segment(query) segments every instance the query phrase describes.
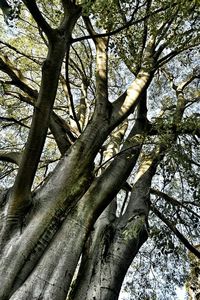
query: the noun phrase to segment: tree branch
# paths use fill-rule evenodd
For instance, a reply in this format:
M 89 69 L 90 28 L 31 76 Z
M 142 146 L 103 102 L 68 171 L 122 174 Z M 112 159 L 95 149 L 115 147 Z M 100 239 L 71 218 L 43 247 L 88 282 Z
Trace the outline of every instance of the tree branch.
M 95 110 L 97 114 L 102 116 L 105 115 L 105 110 L 107 110 L 109 102 L 108 101 L 108 56 L 107 51 L 108 39 L 106 38 L 97 38 L 99 39 L 95 39 L 96 51 L 96 101 Z
M 37 90 L 33 90 L 28 84 L 26 79 L 23 75 L 14 65 L 7 57 L 0 57 L 0 69 L 8 75 L 9 75 L 12 80 L 9 84 L 14 85 L 20 89 L 24 92 L 29 95 L 29 97 L 25 96 L 20 93 L 16 93 L 16 94 L 20 101 L 22 101 L 31 105 L 35 107 L 37 98 L 38 98 L 38 94 Z M 63 125 L 63 122 L 58 122 L 58 117 L 59 119 L 61 118 L 56 115 L 56 113 L 51 114 L 50 123 L 50 127 L 57 143 L 58 147 L 61 152 L 62 156 L 63 155 L 69 146 L 69 142 L 73 141 L 73 143 L 75 139 L 70 131 L 70 128 L 66 129 L 66 126 Z M 9 95 L 10 93 L 13 97 L 13 92 L 5 92 L 5 94 Z
M 126 118 L 129 114 L 133 112 L 140 100 L 143 95 L 147 89 L 152 79 L 152 74 L 150 70 L 149 72 L 141 70 L 133 82 L 127 90 L 113 103 L 112 104 L 113 108 L 111 118 L 111 123 L 113 124 L 117 123 L 117 124 L 121 122 L 121 120 Z
M 0 39 L 0 43 L 4 45 L 10 49 L 14 51 L 18 54 L 23 56 L 24 57 L 25 57 L 30 60 L 37 64 L 41 65 L 41 62 L 38 60 L 34 58 L 29 55 L 25 54 L 27 53 L 22 52 L 15 47 L 6 42 L 5 42 L 1 40 Z
M 168 202 L 172 204 L 173 206 L 177 206 L 181 207 L 180 206 L 184 208 L 185 209 L 190 212 L 197 217 L 200 218 L 200 216 L 187 206 L 182 203 L 173 197 L 172 197 L 167 194 L 156 189 L 151 188 L 150 191 L 151 194 L 155 195 L 164 199 Z
M 74 143 L 76 139 L 72 133 L 67 123 L 60 117 L 53 112 L 50 119 L 50 129 L 54 137 L 60 151 L 62 155 L 64 155 L 69 147 Z
M 50 41 L 52 38 L 53 30 L 44 18 L 39 10 L 35 0 L 23 0 L 23 2 L 26 6 L 30 12 L 37 24 L 44 32 L 47 36 Z
M 67 89 L 68 94 L 71 108 L 74 120 L 75 120 L 77 127 L 80 133 L 82 132 L 76 113 L 73 100 L 73 94 L 72 96 L 69 80 L 69 57 L 70 49 L 69 47 L 66 53 L 66 57 L 65 72 L 65 78 L 66 76 L 65 82 Z
M 95 31 L 89 18 L 89 17 L 85 16 L 87 17 L 83 17 L 86 27 L 88 31 L 92 37 L 95 44 L 96 50 L 96 105 L 95 109 L 97 110 L 97 114 L 104 114 L 104 109 L 108 110 L 107 109 L 109 103 L 108 100 L 108 41 L 109 41 L 108 37 L 97 37 L 97 35 Z
M 9 57 L 0 55 L 0 70 L 9 75 L 9 76 L 12 80 L 13 81 L 9 84 L 12 84 L 16 86 L 22 90 L 30 96 L 30 97 L 37 98 L 38 94 L 38 92 L 29 87 L 27 80 L 23 75 L 20 70 L 17 69 L 14 65 L 8 58 Z
M 150 188 L 152 179 L 156 171 L 157 165 L 159 160 L 159 156 L 160 155 L 156 154 L 154 155 L 146 156 L 140 165 L 139 169 L 134 180 L 135 182 L 132 188 L 129 202 L 128 203 L 126 210 L 123 216 L 122 217 L 121 223 L 122 223 L 126 224 L 128 220 L 134 218 L 135 215 L 142 214 L 146 217 L 146 220 L 148 218 L 149 210 L 149 206 Z
M 168 6 L 161 8 L 158 9 L 152 12 L 137 20 L 133 21 L 132 19 L 126 23 L 126 24 L 115 30 L 108 32 L 100 34 L 94 34 L 73 39 L 72 42 L 73 43 L 88 39 L 100 38 L 105 37 L 109 37 L 121 32 L 122 31 L 129 28 L 131 26 L 136 25 L 146 20 L 152 16 L 154 16 L 154 15 L 164 11 L 171 7 L 178 5 L 178 3 L 173 3 L 173 5 Z
M 200 259 L 200 252 L 191 244 L 189 242 L 175 226 L 166 218 L 163 215 L 155 206 L 152 206 L 151 208 L 152 210 L 159 219 L 162 220 L 177 237 L 184 245 L 184 246 L 196 256 Z
M 11 125 L 16 124 L 24 127 L 29 129 L 29 126 L 26 125 L 22 123 L 22 121 L 28 119 L 29 117 L 24 118 L 20 120 L 18 120 L 12 117 L 11 118 L 9 117 L 0 117 L 0 123 L 1 121 L 6 122 L 11 122 L 10 124 L 6 125 L 3 126 L 3 128 L 7 127 Z
M 19 166 L 21 160 L 22 154 L 19 152 L 8 152 L 0 151 L 0 160 L 3 161 L 14 163 L 18 165 Z
M 34 1 L 32 2 L 28 1 L 24 1 L 30 9 L 39 23 L 41 23 L 43 28 L 51 42 L 48 48 L 48 53 L 42 67 L 42 74 L 40 90 L 35 105 L 31 126 L 26 145 L 21 161 L 9 198 L 9 205 L 6 216 L 8 221 L 7 225 L 9 226 L 9 219 L 14 216 L 20 222 L 24 215 L 27 207 L 29 207 L 31 200 L 31 190 L 44 145 L 56 95 L 57 91 L 61 68 L 66 51 L 69 51 L 71 34 L 76 22 L 79 17 L 79 13 L 72 15 L 70 14 L 67 18 L 66 26 L 62 32 L 58 29 L 53 31 L 47 24 L 40 13 Z M 7 230 L 3 231 L 3 237 L 4 235 Z M 53 33 L 53 40 L 51 39 Z
M 198 43 L 199 42 L 195 43 L 192 45 L 187 43 L 186 42 L 182 48 L 172 50 L 171 52 L 164 56 L 159 60 L 158 61 L 156 65 L 156 67 L 157 69 L 164 65 L 165 64 L 173 58 L 184 51 L 189 49 L 194 48 L 200 44 Z

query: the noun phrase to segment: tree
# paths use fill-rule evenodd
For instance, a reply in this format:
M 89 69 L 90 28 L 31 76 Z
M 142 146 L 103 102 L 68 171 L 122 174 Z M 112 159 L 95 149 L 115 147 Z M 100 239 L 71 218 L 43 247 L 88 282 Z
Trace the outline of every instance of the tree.
M 199 159 L 198 144 L 200 135 L 199 116 L 197 109 L 199 98 L 198 86 L 200 74 L 195 62 L 199 48 L 198 21 L 198 1 L 121 1 L 110 0 L 90 1 L 24 1 L 21 7 L 21 13 L 16 22 L 16 36 L 1 37 L 0 63 L 1 77 L 1 175 L 1 257 L 1 282 L 0 299 L 59 299 L 118 299 L 122 283 L 128 269 L 136 255 L 149 236 L 165 256 L 171 253 L 180 254 L 178 240 L 200 259 L 200 253 L 193 245 L 198 237 L 199 199 Z
M 188 289 L 189 299 L 192 300 L 192 299 L 197 300 L 200 298 L 199 283 L 200 279 L 199 278 L 200 276 L 199 261 L 193 253 L 189 253 L 190 265 L 190 272 L 188 278 L 187 277 L 186 288 Z M 196 248 L 199 249 L 199 245 L 195 245 Z

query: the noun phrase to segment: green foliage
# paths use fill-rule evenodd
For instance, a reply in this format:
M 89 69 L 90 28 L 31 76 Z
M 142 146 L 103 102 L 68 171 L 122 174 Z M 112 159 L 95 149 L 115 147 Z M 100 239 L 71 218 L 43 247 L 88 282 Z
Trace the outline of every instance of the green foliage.
M 145 225 L 145 216 L 143 215 L 139 215 L 141 216 L 137 216 L 133 217 L 133 220 L 129 220 L 128 226 L 123 230 L 123 234 L 126 240 L 127 239 L 137 239 L 138 236 L 142 230 Z M 131 223 L 131 227 L 130 225 Z

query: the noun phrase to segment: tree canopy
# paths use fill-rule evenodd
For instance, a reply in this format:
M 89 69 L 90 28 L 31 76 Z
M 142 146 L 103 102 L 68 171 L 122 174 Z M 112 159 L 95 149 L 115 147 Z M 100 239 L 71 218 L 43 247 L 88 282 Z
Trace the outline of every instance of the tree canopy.
M 199 260 L 200 254 L 197 245 L 199 241 L 200 192 L 200 160 L 199 141 L 200 137 L 199 90 L 200 69 L 198 64 L 200 43 L 199 31 L 199 1 L 139 0 L 129 1 L 112 0 L 14 1 L 0 1 L 2 12 L 0 22 L 0 130 L 1 134 L 0 167 L 0 256 L 1 300 L 50 299 L 54 300 L 85 299 L 170 299 L 175 296 L 175 288 L 187 281 L 188 263 L 188 250 Z

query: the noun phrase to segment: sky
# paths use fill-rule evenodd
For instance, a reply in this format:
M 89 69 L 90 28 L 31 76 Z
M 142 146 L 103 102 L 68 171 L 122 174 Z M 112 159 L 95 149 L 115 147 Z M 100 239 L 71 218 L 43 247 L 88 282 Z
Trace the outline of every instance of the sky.
M 179 288 L 178 286 L 176 290 L 177 296 L 177 300 L 186 300 L 187 299 L 187 295 L 186 292 L 185 287 Z

